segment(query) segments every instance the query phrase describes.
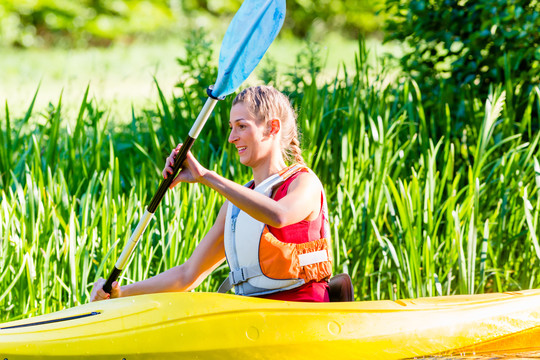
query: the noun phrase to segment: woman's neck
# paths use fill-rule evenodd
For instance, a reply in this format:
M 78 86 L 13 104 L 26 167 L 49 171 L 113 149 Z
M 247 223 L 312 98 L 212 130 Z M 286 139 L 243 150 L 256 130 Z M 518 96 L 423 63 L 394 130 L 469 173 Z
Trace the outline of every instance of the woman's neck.
M 256 186 L 269 177 L 276 174 L 287 166 L 281 155 L 277 158 L 271 159 L 256 166 L 252 167 L 253 177 Z

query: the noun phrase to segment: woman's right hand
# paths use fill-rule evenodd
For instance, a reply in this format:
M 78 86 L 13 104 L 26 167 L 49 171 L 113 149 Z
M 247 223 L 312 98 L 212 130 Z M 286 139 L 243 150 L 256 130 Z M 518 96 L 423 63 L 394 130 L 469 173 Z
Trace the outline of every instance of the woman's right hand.
M 90 300 L 91 302 L 96 301 L 104 300 L 112 298 L 117 298 L 122 296 L 120 286 L 118 282 L 116 281 L 113 282 L 112 285 L 111 293 L 109 294 L 104 291 L 103 287 L 107 281 L 101 277 L 99 280 L 95 282 L 91 295 Z
M 195 158 L 189 150 L 186 157 L 184 162 L 180 171 L 169 187 L 172 188 L 181 182 L 193 183 L 202 181 L 204 175 L 208 170 L 201 165 Z M 172 175 L 174 171 L 173 167 L 175 163 L 175 159 L 181 148 L 183 144 L 179 144 L 171 153 L 169 157 L 167 157 L 165 166 L 162 172 L 163 176 L 166 180 L 171 173 Z

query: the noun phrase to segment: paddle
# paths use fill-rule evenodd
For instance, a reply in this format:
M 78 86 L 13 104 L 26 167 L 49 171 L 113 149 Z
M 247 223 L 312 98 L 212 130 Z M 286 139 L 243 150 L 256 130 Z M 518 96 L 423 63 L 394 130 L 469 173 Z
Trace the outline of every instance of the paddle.
M 124 248 L 103 288 L 105 292 L 110 293 L 112 285 L 126 265 L 130 256 L 154 214 L 158 206 L 180 169 L 193 143 L 200 133 L 217 102 L 236 90 L 240 85 L 250 74 L 261 60 L 264 54 L 277 35 L 283 23 L 285 15 L 285 0 L 245 0 L 231 22 L 223 39 L 220 54 L 217 79 L 214 85 L 207 89 L 208 98 L 199 114 L 174 161 L 173 173 L 163 180 L 138 224 Z

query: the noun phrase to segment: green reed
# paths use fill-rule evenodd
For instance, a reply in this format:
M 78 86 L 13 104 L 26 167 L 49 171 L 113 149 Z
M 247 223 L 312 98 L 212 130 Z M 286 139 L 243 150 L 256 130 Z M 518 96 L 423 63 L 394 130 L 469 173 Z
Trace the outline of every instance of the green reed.
M 425 110 L 419 87 L 412 80 L 390 73 L 391 66 L 381 66 L 377 72 L 368 64 L 366 47 L 361 41 L 353 70 L 341 67 L 332 81 L 322 81 L 310 71 L 305 77 L 283 78 L 283 89 L 293 89 L 291 99 L 298 111 L 305 149 L 304 157 L 325 184 L 330 207 L 336 272 L 345 271 L 352 275 L 357 300 L 398 298 L 515 290 L 538 286 L 540 189 L 539 140 L 540 88 L 534 88 L 521 120 L 505 107 L 508 89 L 495 86 L 488 99 L 478 99 L 466 91 L 436 100 L 436 106 Z M 45 313 L 87 302 L 94 280 L 107 275 L 159 184 L 161 168 L 168 153 L 187 133 L 202 104 L 205 85 L 180 85 L 183 96 L 172 100 L 156 84 L 161 101 L 152 109 L 132 109 L 131 122 L 122 125 L 110 119 L 102 104 L 88 98 L 88 88 L 75 118 L 66 118 L 61 100 L 38 113 L 34 109 L 35 94 L 24 116 L 14 117 L 6 104 L 0 123 L 0 299 L 1 321 Z M 210 227 L 224 199 L 201 185 L 182 185 L 167 194 L 122 276 L 123 283 L 141 280 L 184 262 Z M 192 151 L 205 166 L 241 183 L 248 181 L 250 173 L 238 163 L 234 150 L 227 142 L 230 98 L 219 104 Z M 227 272 L 225 264 L 200 286 L 199 291 L 215 291 Z

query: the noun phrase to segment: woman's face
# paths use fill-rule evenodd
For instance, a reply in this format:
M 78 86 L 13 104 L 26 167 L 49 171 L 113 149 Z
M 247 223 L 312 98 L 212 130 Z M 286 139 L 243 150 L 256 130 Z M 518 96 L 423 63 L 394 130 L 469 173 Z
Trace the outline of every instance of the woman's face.
M 271 150 L 272 142 L 264 123 L 253 117 L 249 112 L 244 103 L 238 103 L 231 108 L 229 125 L 231 130 L 228 141 L 236 146 L 241 163 L 247 166 L 255 167 L 265 159 Z

